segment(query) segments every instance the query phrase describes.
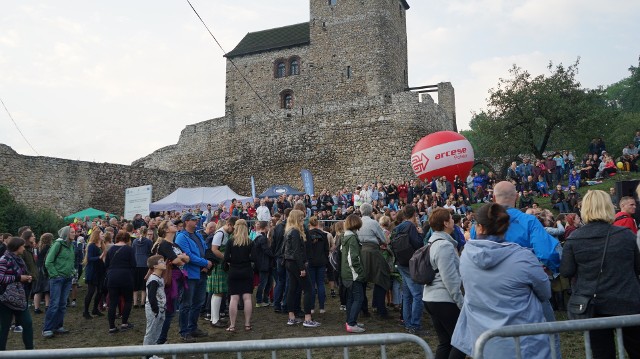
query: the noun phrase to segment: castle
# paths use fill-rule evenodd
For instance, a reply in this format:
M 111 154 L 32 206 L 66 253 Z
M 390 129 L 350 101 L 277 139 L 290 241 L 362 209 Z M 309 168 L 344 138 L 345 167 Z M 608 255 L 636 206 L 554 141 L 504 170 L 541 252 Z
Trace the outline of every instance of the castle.
M 274 184 L 290 184 L 302 189 L 300 169 L 312 170 L 317 191 L 325 187 L 352 186 L 367 180 L 413 178 L 410 162 L 410 150 L 420 138 L 435 131 L 456 129 L 453 87 L 448 83 L 424 87 L 438 90 L 438 105 L 427 95 L 421 96 L 408 88 L 406 11 L 410 8 L 406 0 L 310 0 L 310 22 L 247 34 L 234 50 L 227 54 L 226 116 L 187 126 L 182 132 L 178 143 L 158 150 L 129 166 L 20 155 L 7 146 L 0 144 L 0 167 L 12 170 L 0 172 L 0 184 L 7 187 L 16 200 L 32 208 L 51 208 L 63 216 L 90 206 L 114 213 L 123 213 L 125 188 L 153 184 L 153 200 L 158 200 L 180 187 L 212 186 L 225 184 L 242 194 L 250 194 L 250 176 L 255 176 L 257 190 L 261 191 Z
M 180 172 L 207 171 L 218 181 L 246 194 L 250 190 L 250 176 L 255 176 L 258 191 L 274 184 L 291 184 L 301 188 L 300 169 L 310 169 L 314 176 L 316 189 L 354 184 L 378 178 L 411 178 L 410 153 L 415 142 L 427 134 L 442 130 L 456 130 L 454 93 L 450 83 L 437 84 L 439 104 L 435 104 L 428 94 L 422 97 L 408 88 L 408 69 L 406 15 L 409 5 L 406 0 L 310 0 L 310 21 L 247 34 L 233 50 L 226 54 L 226 83 L 225 116 L 187 126 L 183 129 L 177 144 L 168 146 L 134 162 L 131 166 Z

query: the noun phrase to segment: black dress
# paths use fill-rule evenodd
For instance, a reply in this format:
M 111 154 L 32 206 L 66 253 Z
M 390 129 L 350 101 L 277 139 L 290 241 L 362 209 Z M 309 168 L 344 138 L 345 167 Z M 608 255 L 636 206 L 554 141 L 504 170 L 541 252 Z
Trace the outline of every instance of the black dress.
M 251 264 L 252 259 L 251 254 L 253 242 L 249 242 L 249 244 L 244 246 L 237 246 L 233 244 L 233 238 L 227 244 L 225 252 L 225 261 L 229 263 L 228 280 L 228 295 L 240 295 L 253 292 L 253 270 Z

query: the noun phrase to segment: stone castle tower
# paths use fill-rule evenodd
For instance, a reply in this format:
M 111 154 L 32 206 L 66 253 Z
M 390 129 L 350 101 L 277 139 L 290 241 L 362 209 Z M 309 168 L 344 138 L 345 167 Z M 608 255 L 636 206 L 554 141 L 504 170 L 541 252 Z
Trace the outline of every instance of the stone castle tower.
M 137 166 L 183 172 L 198 170 L 208 171 L 223 184 L 227 184 L 238 191 L 249 191 L 249 176 L 255 176 L 258 191 L 272 184 L 290 184 L 301 187 L 300 170 L 307 167 L 314 174 L 317 190 L 321 187 L 351 186 L 366 180 L 414 177 L 409 162 L 411 149 L 418 139 L 435 131 L 456 129 L 453 87 L 448 83 L 438 84 L 441 106 L 434 103 L 430 96 L 422 96 L 408 89 L 406 13 L 410 5 L 404 0 L 310 0 L 310 21 L 247 34 L 235 48 L 227 54 L 225 116 L 188 126 L 182 132 L 178 143 L 161 149 L 132 163 Z

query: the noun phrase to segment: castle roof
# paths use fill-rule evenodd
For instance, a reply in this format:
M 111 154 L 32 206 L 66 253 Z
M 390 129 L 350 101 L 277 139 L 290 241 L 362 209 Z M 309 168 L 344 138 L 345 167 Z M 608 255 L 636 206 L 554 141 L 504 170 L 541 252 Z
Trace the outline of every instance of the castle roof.
M 280 49 L 295 46 L 306 45 L 310 43 L 310 26 L 309 22 L 302 23 L 276 28 L 255 32 L 248 33 L 233 50 L 224 55 L 228 58 Z

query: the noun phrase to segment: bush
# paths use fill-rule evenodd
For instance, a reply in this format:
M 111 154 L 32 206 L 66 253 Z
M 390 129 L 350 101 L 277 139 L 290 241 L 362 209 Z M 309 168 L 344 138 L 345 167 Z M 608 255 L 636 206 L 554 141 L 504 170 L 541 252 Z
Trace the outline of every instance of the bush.
M 44 233 L 49 232 L 55 235 L 60 228 L 64 226 L 63 219 L 50 209 L 43 209 L 33 210 L 28 208 L 24 205 L 17 202 L 6 187 L 0 185 L 0 232 L 4 233 L 7 232 L 16 235 L 20 227 L 27 225 L 33 230 L 37 237 Z

